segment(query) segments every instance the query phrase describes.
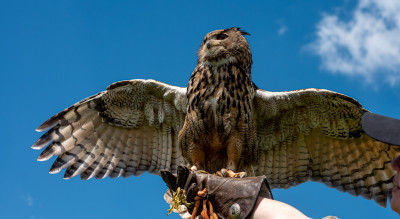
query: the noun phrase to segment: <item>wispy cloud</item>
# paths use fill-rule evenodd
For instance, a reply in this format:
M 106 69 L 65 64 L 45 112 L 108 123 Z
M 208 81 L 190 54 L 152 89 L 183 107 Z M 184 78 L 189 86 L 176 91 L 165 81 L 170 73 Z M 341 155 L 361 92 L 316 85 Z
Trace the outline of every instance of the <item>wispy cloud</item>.
M 282 36 L 283 35 L 285 34 L 287 30 L 287 26 L 283 25 L 278 29 L 278 34 Z
M 278 30 L 278 35 L 282 36 L 286 33 L 288 29 L 284 22 L 284 19 L 279 19 L 281 20 L 278 20 L 279 29 Z
M 400 0 L 359 0 L 358 4 L 352 13 L 350 19 L 346 20 L 341 20 L 338 14 L 324 14 L 320 22 L 318 23 L 316 33 L 318 38 L 308 47 L 322 58 L 322 67 L 328 71 L 350 75 L 361 75 L 369 82 L 379 79 L 394 85 L 400 82 Z
M 26 202 L 28 207 L 32 207 L 33 205 L 33 199 L 31 195 L 30 194 L 26 194 L 28 195 L 22 197 L 22 199 Z

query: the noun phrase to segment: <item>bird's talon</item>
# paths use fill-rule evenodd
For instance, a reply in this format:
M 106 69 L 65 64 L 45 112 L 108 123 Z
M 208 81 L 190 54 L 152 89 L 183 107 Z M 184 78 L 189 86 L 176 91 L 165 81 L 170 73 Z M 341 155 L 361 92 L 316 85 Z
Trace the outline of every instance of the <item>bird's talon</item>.
M 223 168 L 222 170 L 221 168 L 221 173 L 222 177 L 226 177 L 229 176 L 228 171 L 228 170 Z
M 197 171 L 198 170 L 196 166 L 192 166 L 190 169 L 193 171 Z
M 228 170 L 224 168 L 222 169 L 221 170 L 216 172 L 215 175 L 217 175 L 221 177 L 239 178 L 243 178 L 247 176 L 247 173 L 245 172 L 240 172 L 236 173 L 231 170 Z

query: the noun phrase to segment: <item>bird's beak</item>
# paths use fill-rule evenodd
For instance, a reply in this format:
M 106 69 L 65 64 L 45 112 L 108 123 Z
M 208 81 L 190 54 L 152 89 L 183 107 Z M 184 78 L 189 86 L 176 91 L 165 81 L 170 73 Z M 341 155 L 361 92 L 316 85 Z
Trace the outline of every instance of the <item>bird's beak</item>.
M 213 47 L 220 46 L 220 42 L 216 40 L 214 40 L 210 39 L 212 40 L 207 40 L 205 44 L 207 48 L 207 49 L 211 49 Z

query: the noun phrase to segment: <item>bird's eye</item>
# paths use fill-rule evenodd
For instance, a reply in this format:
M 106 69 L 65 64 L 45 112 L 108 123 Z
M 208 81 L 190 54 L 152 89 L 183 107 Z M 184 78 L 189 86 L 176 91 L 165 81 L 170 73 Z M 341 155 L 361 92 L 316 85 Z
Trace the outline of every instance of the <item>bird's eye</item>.
M 228 35 L 222 33 L 222 34 L 217 35 L 216 39 L 219 40 L 223 40 L 229 37 L 228 36 Z

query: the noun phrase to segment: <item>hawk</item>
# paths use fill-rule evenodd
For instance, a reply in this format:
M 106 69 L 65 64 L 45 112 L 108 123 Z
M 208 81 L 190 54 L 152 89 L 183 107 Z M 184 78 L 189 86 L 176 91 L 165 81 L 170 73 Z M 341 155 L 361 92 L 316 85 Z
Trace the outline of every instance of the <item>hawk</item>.
M 153 174 L 159 174 L 159 169 L 168 169 L 175 173 L 179 164 L 194 165 L 200 169 L 212 172 L 225 168 L 234 171 L 245 171 L 250 175 L 265 175 L 272 188 L 288 188 L 310 180 L 321 182 L 329 186 L 353 195 L 375 200 L 380 206 L 386 206 L 387 199 L 393 186 L 392 179 L 395 173 L 390 167 L 391 160 L 399 154 L 400 148 L 373 139 L 365 134 L 361 126 L 361 116 L 368 111 L 355 100 L 347 96 L 327 90 L 317 89 L 308 89 L 283 92 L 270 92 L 258 88 L 251 80 L 252 57 L 250 47 L 244 36 L 249 34 L 237 27 L 210 32 L 205 36 L 198 53 L 198 62 L 190 78 L 187 88 L 176 87 L 153 80 L 134 80 L 122 81 L 112 84 L 104 91 L 87 98 L 58 113 L 43 123 L 36 131 L 47 131 L 31 148 L 38 149 L 45 147 L 37 160 L 42 161 L 58 155 L 49 173 L 57 173 L 66 168 L 64 178 L 68 179 L 78 175 L 83 179 L 140 175 L 146 171 Z

